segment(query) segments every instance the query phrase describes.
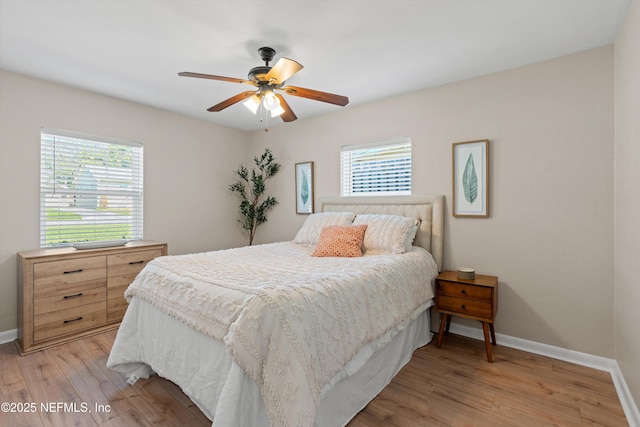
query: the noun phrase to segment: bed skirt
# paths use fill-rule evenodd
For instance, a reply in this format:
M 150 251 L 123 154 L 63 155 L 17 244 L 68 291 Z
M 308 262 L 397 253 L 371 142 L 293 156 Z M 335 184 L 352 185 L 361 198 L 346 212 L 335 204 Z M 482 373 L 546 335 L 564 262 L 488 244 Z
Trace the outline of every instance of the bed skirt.
M 154 372 L 178 385 L 213 423 L 214 427 L 242 426 L 269 427 L 269 420 L 257 386 L 233 360 L 222 343 L 190 328 L 178 320 L 163 313 L 153 306 L 136 297 L 132 299 L 121 325 L 106 366 L 123 374 L 131 384 L 139 378 L 147 378 Z M 378 394 L 410 359 L 414 350 L 430 342 L 432 335 L 430 331 L 430 310 L 424 310 L 413 321 L 400 330 L 390 332 L 391 340 L 386 336 L 362 348 L 343 370 L 330 381 L 322 391 L 320 403 L 314 425 L 320 427 L 344 426 Z

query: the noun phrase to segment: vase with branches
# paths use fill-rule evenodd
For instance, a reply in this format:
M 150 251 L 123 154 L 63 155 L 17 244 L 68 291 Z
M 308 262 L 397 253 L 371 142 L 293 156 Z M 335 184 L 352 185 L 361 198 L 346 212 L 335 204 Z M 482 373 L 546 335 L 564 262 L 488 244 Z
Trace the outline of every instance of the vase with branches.
M 279 170 L 281 165 L 276 162 L 271 150 L 267 148 L 263 154 L 253 159 L 258 169 L 254 168 L 250 171 L 242 164 L 235 172 L 238 178 L 238 180 L 229 186 L 229 189 L 239 195 L 241 200 L 240 207 L 240 217 L 238 221 L 242 228 L 248 232 L 249 240 L 249 245 L 252 245 L 256 230 L 259 225 L 267 221 L 267 212 L 278 203 L 274 196 L 267 196 L 263 198 L 266 188 L 266 181 L 275 175 Z

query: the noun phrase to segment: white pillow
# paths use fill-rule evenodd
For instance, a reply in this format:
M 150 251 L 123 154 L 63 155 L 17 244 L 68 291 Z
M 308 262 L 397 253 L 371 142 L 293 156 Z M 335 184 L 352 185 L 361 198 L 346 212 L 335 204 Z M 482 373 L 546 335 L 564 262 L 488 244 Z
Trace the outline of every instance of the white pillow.
M 358 214 L 353 222 L 354 225 L 367 224 L 368 226 L 364 238 L 364 246 L 366 254 L 372 254 L 391 253 L 400 254 L 411 250 L 412 244 L 418 228 L 419 221 L 413 218 L 394 215 L 390 215 Z
M 355 215 L 351 212 L 323 212 L 309 215 L 295 237 L 293 242 L 299 244 L 316 246 L 318 244 L 322 228 L 326 226 L 339 225 L 350 225 Z

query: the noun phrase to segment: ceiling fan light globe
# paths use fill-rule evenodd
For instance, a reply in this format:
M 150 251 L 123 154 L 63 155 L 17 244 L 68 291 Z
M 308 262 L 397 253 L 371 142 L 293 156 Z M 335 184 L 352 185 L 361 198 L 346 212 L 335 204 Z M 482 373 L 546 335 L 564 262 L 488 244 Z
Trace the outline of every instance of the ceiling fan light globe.
M 280 101 L 272 91 L 267 91 L 269 92 L 266 92 L 263 98 L 263 104 L 266 109 L 270 111 L 274 110 L 280 107 Z
M 242 104 L 254 114 L 257 114 L 257 109 L 259 108 L 260 104 L 260 99 L 257 95 L 253 95 L 246 101 Z
M 271 116 L 272 118 L 277 117 L 283 114 L 285 111 L 280 104 L 277 107 L 271 110 Z

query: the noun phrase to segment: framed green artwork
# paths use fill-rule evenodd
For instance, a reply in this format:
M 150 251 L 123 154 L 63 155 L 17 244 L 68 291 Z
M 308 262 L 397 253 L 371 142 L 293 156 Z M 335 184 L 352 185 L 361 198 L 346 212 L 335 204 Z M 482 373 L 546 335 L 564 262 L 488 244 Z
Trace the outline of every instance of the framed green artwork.
M 313 175 L 314 173 L 313 162 L 295 163 L 295 171 L 296 177 L 295 181 L 296 193 L 296 214 L 310 214 L 314 212 L 314 196 Z
M 452 167 L 453 171 L 453 217 L 489 217 L 489 211 L 489 140 L 478 140 L 474 141 L 453 143 Z

